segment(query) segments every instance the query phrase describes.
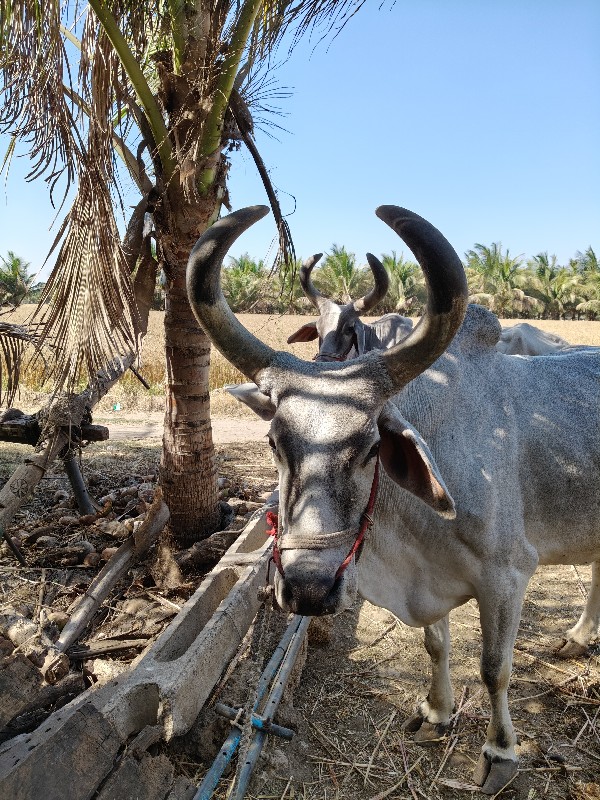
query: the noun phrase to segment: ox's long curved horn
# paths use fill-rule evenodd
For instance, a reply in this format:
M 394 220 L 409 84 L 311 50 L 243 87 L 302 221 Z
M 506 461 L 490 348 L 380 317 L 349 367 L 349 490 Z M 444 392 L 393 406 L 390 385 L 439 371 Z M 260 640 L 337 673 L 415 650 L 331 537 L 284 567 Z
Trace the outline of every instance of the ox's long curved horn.
M 251 380 L 272 361 L 276 352 L 255 337 L 240 324 L 227 304 L 221 289 L 221 268 L 224 257 L 234 242 L 243 232 L 269 212 L 269 208 L 265 206 L 252 206 L 232 213 L 214 223 L 197 241 L 189 257 L 186 276 L 188 297 L 195 315 L 211 340 L 223 355 Z
M 428 299 L 425 313 L 416 327 L 401 343 L 382 353 L 385 365 L 396 388 L 400 388 L 425 370 L 443 353 L 462 324 L 468 301 L 467 282 L 462 264 L 454 249 L 442 234 L 426 220 L 411 211 L 395 206 L 387 205 L 379 207 L 376 211 L 377 216 L 389 225 L 407 244 L 417 259 L 424 273 L 428 289 Z
M 366 257 L 374 277 L 375 285 L 373 289 L 365 296 L 354 302 L 354 309 L 360 314 L 365 314 L 377 305 L 385 296 L 389 288 L 389 277 L 387 271 L 380 261 L 368 252 Z
M 299 277 L 301 286 L 306 296 L 321 313 L 323 306 L 333 302 L 320 293 L 313 284 L 311 278 L 311 273 L 315 265 L 319 261 L 323 254 L 319 253 L 312 256 L 305 261 L 301 267 Z

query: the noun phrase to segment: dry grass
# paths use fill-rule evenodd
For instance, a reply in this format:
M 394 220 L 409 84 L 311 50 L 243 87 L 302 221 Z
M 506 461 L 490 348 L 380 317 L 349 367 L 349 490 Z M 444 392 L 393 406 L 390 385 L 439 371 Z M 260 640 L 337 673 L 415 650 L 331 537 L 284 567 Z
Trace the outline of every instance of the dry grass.
M 115 402 L 119 402 L 123 411 L 161 411 L 163 407 L 164 381 L 164 347 L 163 312 L 151 311 L 148 330 L 140 360 L 139 371 L 150 386 L 149 390 L 145 389 L 132 372 L 128 372 L 120 382 L 104 399 L 97 409 L 102 412 L 110 410 Z M 246 328 L 275 349 L 290 351 L 302 358 L 313 359 L 317 348 L 315 342 L 287 345 L 287 338 L 301 326 L 316 318 L 311 316 L 242 314 L 237 317 Z M 219 415 L 244 416 L 253 413 L 246 410 L 226 393 L 218 390 L 225 385 L 244 382 L 245 377 L 217 352 L 213 350 L 211 358 L 210 383 L 213 412 Z M 555 333 L 573 344 L 600 346 L 600 322 L 537 320 L 535 325 L 546 331 Z M 39 363 L 26 365 L 22 375 L 19 405 L 25 411 L 37 410 L 44 401 L 50 388 L 42 382 L 42 369 Z M 20 323 L 27 321 L 35 309 L 35 305 L 24 305 L 14 313 L 3 317 L 5 321 Z M 520 320 L 501 320 L 504 327 L 512 326 Z

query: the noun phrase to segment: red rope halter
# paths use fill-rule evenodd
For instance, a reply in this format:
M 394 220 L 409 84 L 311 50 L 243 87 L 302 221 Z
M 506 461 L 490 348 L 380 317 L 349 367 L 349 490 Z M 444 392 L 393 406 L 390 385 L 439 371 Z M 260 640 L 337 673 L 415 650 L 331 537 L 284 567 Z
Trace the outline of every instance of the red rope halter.
M 372 515 L 377 495 L 379 480 L 379 454 L 375 464 L 374 475 L 369 498 L 367 506 L 361 517 L 361 523 L 355 540 L 348 554 L 339 567 L 335 576 L 335 580 L 339 579 L 363 543 L 366 531 L 372 527 L 374 522 Z M 269 527 L 265 533 L 274 538 L 272 557 L 278 571 L 283 578 L 284 572 L 281 560 L 281 556 L 278 544 L 278 515 L 270 510 L 266 515 L 266 520 Z

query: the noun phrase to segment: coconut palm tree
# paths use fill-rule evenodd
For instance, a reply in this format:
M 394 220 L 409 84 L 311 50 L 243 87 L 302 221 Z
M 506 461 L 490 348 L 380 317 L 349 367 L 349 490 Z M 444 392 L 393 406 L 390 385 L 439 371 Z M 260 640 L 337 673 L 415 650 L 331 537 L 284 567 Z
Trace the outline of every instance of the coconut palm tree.
M 600 273 L 600 263 L 596 254 L 592 247 L 590 245 L 585 252 L 577 251 L 576 255 L 573 260 L 574 268 L 584 275 L 594 275 Z
M 266 310 L 270 313 L 295 314 L 314 314 L 314 308 L 311 302 L 305 295 L 300 283 L 296 278 L 302 265 L 302 259 L 297 259 L 292 269 L 280 270 L 274 275 L 270 285 L 269 304 Z
M 217 528 L 220 518 L 210 422 L 208 378 L 210 344 L 191 313 L 185 289 L 185 265 L 194 242 L 228 204 L 226 147 L 245 141 L 256 155 L 251 117 L 259 105 L 268 58 L 291 28 L 293 43 L 316 24 L 341 28 L 362 3 L 351 0 L 220 0 L 208 4 L 194 0 L 149 0 L 143 3 L 112 0 L 92 0 L 86 5 L 28 0 L 0 0 L 0 131 L 13 135 L 5 165 L 20 142 L 33 160 L 29 179 L 45 178 L 57 203 L 64 202 L 66 190 L 75 183 L 77 193 L 57 237 L 55 267 L 47 283 L 40 312 L 46 336 L 60 345 L 57 354 L 57 386 L 72 387 L 84 372 L 92 376 L 115 355 L 136 350 L 137 315 L 132 282 L 138 279 L 138 260 L 150 226 L 165 279 L 166 409 L 160 480 L 171 515 L 171 529 L 181 543 L 192 542 Z M 130 221 L 123 246 L 120 241 L 116 220 L 121 182 L 128 176 L 141 198 Z M 286 228 L 279 214 L 279 228 L 284 250 L 292 251 Z M 261 160 L 256 158 L 275 210 L 278 206 Z M 126 168 L 117 168 L 118 157 Z
M 246 253 L 237 258 L 231 257 L 229 263 L 223 273 L 222 279 L 223 291 L 233 312 L 245 312 L 252 311 L 261 297 L 261 290 L 264 290 L 269 274 L 262 260 L 258 262 L 250 258 L 250 254 Z
M 347 251 L 345 247 L 333 243 L 330 253 L 326 254 L 320 269 L 315 271 L 315 283 L 325 295 L 335 302 L 348 303 L 353 299 L 365 293 L 367 280 L 370 274 L 367 270 L 358 267 L 355 254 Z
M 29 276 L 29 272 L 30 264 L 13 252 L 9 250 L 6 258 L 0 256 L 0 306 L 7 305 L 14 307 L 20 304 L 28 293 L 34 278 Z
M 571 268 L 576 272 L 580 282 L 580 293 L 583 299 L 577 304 L 576 309 L 578 315 L 585 315 L 586 319 L 594 320 L 600 318 L 600 264 L 594 249 L 590 245 L 585 252 L 578 251 L 570 263 Z
M 487 306 L 501 317 L 512 317 L 524 314 L 530 316 L 538 310 L 539 301 L 524 291 L 526 280 L 522 266 L 522 257 L 510 257 L 508 249 L 504 254 L 500 242 L 488 246 L 478 243 L 465 254 L 466 260 L 465 266 L 470 290 L 470 301 Z
M 382 254 L 381 261 L 388 273 L 390 280 L 388 292 L 381 304 L 381 311 L 386 312 L 395 312 L 407 315 L 420 315 L 427 298 L 426 286 L 422 271 L 416 262 L 405 259 L 403 255 L 397 256 L 395 250 L 390 254 Z
M 576 306 L 583 300 L 580 281 L 578 275 L 571 270 L 557 264 L 556 256 L 549 256 L 547 252 L 542 252 L 532 258 L 529 262 L 529 270 L 533 273 L 527 282 L 527 290 L 529 294 L 539 300 L 543 305 L 543 318 L 562 319 L 575 313 Z

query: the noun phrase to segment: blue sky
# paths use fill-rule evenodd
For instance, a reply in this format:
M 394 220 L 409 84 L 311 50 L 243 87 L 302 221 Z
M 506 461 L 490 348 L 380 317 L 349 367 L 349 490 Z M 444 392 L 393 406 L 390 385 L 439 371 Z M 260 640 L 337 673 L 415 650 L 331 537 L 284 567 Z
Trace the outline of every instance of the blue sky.
M 363 264 L 365 252 L 405 252 L 403 244 L 373 213 L 378 204 L 401 204 L 426 217 L 446 235 L 461 256 L 476 243 L 500 242 L 513 255 L 532 256 L 545 249 L 562 263 L 591 244 L 600 253 L 600 3 L 596 0 L 399 0 L 380 9 L 377 0 L 370 0 L 337 37 L 320 43 L 304 40 L 275 75 L 279 86 L 293 89 L 293 97 L 278 102 L 285 115 L 276 121 L 288 130 L 275 132 L 276 140 L 258 130 L 257 143 L 281 197 L 299 256 L 327 250 L 334 243 L 347 246 Z M 45 185 L 24 185 L 27 164 L 21 159 L 14 162 L 7 182 L 2 178 L 0 201 L 0 255 L 11 249 L 36 266 L 40 266 L 54 237 L 52 209 L 46 198 Z M 248 152 L 234 153 L 229 187 L 233 208 L 267 201 L 265 193 Z M 247 232 L 231 251 L 234 256 L 247 251 L 257 259 L 273 255 L 274 223 L 269 217 Z

